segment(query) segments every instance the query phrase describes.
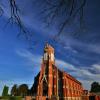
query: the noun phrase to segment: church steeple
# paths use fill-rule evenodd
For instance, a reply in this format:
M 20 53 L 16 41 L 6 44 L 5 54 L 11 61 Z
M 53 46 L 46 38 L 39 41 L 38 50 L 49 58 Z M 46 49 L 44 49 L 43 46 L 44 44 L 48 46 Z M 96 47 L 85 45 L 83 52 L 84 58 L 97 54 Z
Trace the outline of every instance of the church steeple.
M 54 53 L 54 49 L 51 45 L 47 44 L 46 44 L 44 48 L 43 61 L 41 65 L 41 70 L 39 74 L 39 76 L 37 76 L 38 80 L 37 85 L 38 83 L 37 90 L 37 95 L 36 100 L 44 100 L 44 99 L 52 100 L 56 99 L 55 100 L 63 99 L 63 100 L 71 98 L 77 100 L 81 100 L 81 96 L 83 96 L 83 89 L 82 84 L 70 75 L 63 71 L 60 71 L 55 64 Z
M 53 63 L 54 65 L 55 61 L 54 54 L 54 49 L 51 45 L 50 46 L 47 42 L 44 48 L 44 50 L 43 61 L 45 62 L 49 61 Z

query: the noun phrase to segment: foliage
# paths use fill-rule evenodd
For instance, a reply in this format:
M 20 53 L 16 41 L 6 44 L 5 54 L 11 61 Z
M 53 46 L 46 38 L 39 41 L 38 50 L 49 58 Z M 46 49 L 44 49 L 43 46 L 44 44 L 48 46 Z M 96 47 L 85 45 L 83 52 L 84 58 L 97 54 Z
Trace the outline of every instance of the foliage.
M 8 93 L 9 87 L 5 85 L 3 89 L 2 96 L 8 96 Z
M 22 84 L 19 86 L 17 86 L 16 84 L 12 87 L 11 91 L 11 95 L 14 96 L 23 96 L 27 95 L 29 91 L 28 88 L 27 84 Z
M 100 92 L 100 84 L 97 82 L 93 82 L 91 85 L 91 92 L 96 92 L 94 93 L 99 92 Z
M 25 84 L 23 84 L 19 86 L 18 91 L 18 92 L 20 96 L 24 96 L 27 95 L 28 91 L 28 86 Z
M 12 97 L 13 96 L 17 96 L 18 94 L 18 89 L 16 84 L 12 87 L 11 92 Z

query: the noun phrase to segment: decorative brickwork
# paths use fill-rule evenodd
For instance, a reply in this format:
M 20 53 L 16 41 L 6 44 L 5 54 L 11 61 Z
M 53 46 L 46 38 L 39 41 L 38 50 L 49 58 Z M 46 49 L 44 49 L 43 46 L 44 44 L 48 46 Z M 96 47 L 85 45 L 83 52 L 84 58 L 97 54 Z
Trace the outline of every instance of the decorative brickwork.
M 82 100 L 81 97 L 83 93 L 83 88 L 81 83 L 73 77 L 67 73 L 63 71 L 60 71 L 56 65 L 55 64 L 54 49 L 53 47 L 48 44 L 47 43 L 44 49 L 44 53 L 42 61 L 40 73 L 38 85 L 37 92 L 37 100 L 40 100 L 40 98 L 44 98 L 42 99 L 48 98 L 54 100 L 51 98 L 56 98 L 55 100 Z

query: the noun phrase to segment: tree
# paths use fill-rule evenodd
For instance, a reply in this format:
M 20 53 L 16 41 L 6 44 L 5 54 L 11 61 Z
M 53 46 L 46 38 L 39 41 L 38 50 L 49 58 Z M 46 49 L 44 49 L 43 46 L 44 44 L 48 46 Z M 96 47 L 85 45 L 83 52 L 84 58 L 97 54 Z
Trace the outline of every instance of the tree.
M 37 0 L 33 0 L 37 3 L 41 5 L 42 3 L 43 8 L 42 6 L 42 10 L 41 12 L 45 18 L 44 18 L 46 23 L 49 25 L 53 22 L 54 23 L 55 21 L 58 22 L 56 19 L 60 19 L 60 23 L 59 21 L 60 26 L 58 34 L 58 36 L 61 34 L 64 29 L 67 29 L 67 25 L 73 23 L 74 20 L 77 19 L 78 19 L 78 21 L 80 25 L 80 28 L 82 31 L 83 25 L 82 26 L 84 14 L 84 9 L 86 2 L 86 0 L 38 0 L 38 3 Z M 18 4 L 16 3 L 19 1 L 15 0 L 8 0 L 8 2 L 10 10 L 10 16 L 8 20 L 8 23 L 14 23 L 20 28 L 20 32 L 18 35 L 19 37 L 20 33 L 23 33 L 24 36 L 28 39 L 30 39 L 32 34 L 30 34 L 30 33 L 25 26 L 22 21 L 20 11 L 21 13 L 21 9 L 20 9 Z M 4 10 L 2 6 L 1 5 L 0 3 L 0 14 L 1 16 L 4 12 Z M 33 4 L 33 8 L 35 3 L 31 3 Z M 30 1 L 34 2 L 32 0 Z M 38 9 L 40 7 L 39 5 Z
M 18 88 L 16 84 L 12 87 L 11 92 L 12 97 L 13 96 L 17 96 L 18 94 Z
M 20 96 L 24 96 L 27 95 L 28 91 L 28 88 L 27 84 L 24 84 L 20 85 L 18 89 L 18 93 Z
M 8 93 L 9 87 L 5 85 L 3 89 L 2 96 L 8 96 Z
M 89 92 L 100 92 L 100 84 L 97 82 L 93 82 L 91 85 L 91 91 Z
M 45 21 L 46 22 L 47 22 L 49 26 L 53 21 L 53 24 L 56 20 L 56 22 L 60 20 L 59 25 L 60 23 L 59 27 L 60 26 L 58 34 L 59 36 L 66 27 L 67 29 L 67 25 L 73 24 L 73 23 L 75 19 L 79 19 L 78 21 L 81 29 L 83 28 L 83 24 L 84 18 L 83 20 L 84 14 L 84 9 L 86 2 L 86 0 L 44 0 L 46 6 L 44 8 L 42 12 L 44 14 L 45 18 L 44 17 Z

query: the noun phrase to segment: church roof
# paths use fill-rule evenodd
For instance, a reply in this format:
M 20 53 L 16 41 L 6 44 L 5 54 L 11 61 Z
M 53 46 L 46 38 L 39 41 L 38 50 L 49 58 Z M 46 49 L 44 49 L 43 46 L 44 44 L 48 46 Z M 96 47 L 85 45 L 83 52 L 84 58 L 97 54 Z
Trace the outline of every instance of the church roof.
M 52 65 L 54 66 L 54 68 L 58 69 L 59 72 L 65 74 L 65 76 L 74 81 L 78 83 L 79 84 L 83 84 L 76 79 L 76 78 L 64 71 L 61 71 L 56 65 Z

